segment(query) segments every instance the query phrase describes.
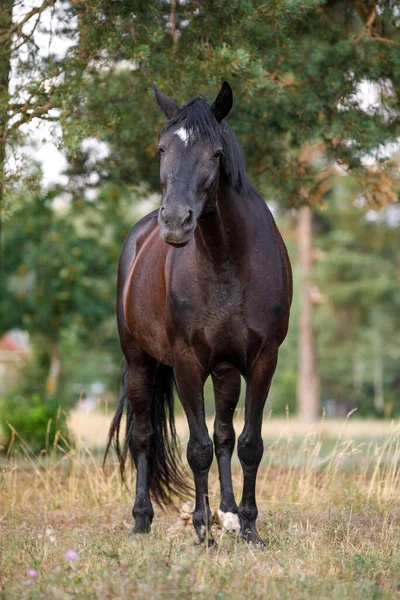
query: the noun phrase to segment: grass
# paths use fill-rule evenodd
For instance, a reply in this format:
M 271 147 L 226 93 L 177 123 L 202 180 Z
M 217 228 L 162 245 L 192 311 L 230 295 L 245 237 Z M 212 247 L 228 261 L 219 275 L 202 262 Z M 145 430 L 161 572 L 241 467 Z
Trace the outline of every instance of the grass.
M 0 599 L 25 599 L 48 598 L 62 599 L 177 598 L 284 598 L 293 599 L 400 598 L 400 426 L 394 424 L 371 431 L 359 423 L 323 424 L 307 430 L 293 422 L 272 422 L 264 426 L 266 449 L 258 480 L 259 530 L 267 545 L 264 552 L 248 547 L 239 539 L 213 526 L 220 550 L 214 554 L 195 546 L 194 528 L 180 517 L 180 506 L 165 513 L 157 509 L 152 534 L 130 540 L 132 492 L 120 486 L 116 465 L 109 464 L 103 474 L 97 455 L 84 443 L 62 455 L 52 452 L 38 459 L 31 456 L 26 445 L 24 462 L 11 457 L 4 463 L 0 481 Z M 217 472 L 214 464 L 210 476 L 210 498 L 212 509 L 217 510 L 219 497 Z M 233 477 L 238 499 L 241 485 L 241 469 L 235 464 Z M 68 550 L 74 550 L 79 558 L 72 563 L 64 556 Z

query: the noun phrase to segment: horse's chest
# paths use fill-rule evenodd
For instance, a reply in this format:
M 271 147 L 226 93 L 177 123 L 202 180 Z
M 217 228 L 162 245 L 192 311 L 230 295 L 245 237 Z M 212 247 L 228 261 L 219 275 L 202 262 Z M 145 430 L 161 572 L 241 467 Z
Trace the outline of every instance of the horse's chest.
M 187 287 L 179 293 L 171 294 L 170 308 L 173 314 L 173 319 L 187 339 L 194 338 L 198 341 L 202 340 L 211 344 L 231 339 L 233 335 L 243 335 L 245 324 L 244 320 L 245 288 L 238 282 L 222 281 L 205 282 L 201 289 L 194 290 Z
M 213 325 L 218 327 L 221 323 L 224 323 L 239 315 L 243 312 L 244 296 L 244 289 L 240 284 L 221 282 L 216 282 L 211 290 L 204 295 L 200 309 L 201 315 L 201 319 L 204 325 L 208 324 Z

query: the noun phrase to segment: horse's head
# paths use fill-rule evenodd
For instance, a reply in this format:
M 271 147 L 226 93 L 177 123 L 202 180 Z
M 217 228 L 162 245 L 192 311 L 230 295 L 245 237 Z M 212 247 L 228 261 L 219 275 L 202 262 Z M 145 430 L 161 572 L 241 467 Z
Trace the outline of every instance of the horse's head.
M 211 107 L 203 98 L 196 98 L 181 108 L 153 84 L 153 88 L 158 105 L 168 120 L 166 127 L 160 138 L 158 148 L 161 155 L 160 168 L 160 181 L 162 192 L 162 203 L 158 217 L 161 239 L 174 246 L 183 246 L 188 243 L 194 232 L 200 215 L 214 208 L 220 172 L 220 163 L 223 152 L 221 121 L 226 117 L 232 106 L 232 90 L 228 83 L 224 82 L 215 101 Z

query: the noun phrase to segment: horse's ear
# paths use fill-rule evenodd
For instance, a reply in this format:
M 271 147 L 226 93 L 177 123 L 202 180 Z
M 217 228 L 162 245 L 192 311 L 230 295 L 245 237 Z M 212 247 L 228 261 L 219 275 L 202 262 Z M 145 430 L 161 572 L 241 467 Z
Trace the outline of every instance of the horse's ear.
M 167 119 L 171 119 L 179 110 L 179 106 L 171 99 L 165 94 L 159 90 L 157 86 L 153 83 L 151 83 L 155 96 L 157 102 L 161 110 Z
M 216 99 L 211 107 L 211 111 L 212 110 L 217 121 L 219 122 L 226 118 L 230 111 L 232 107 L 233 103 L 233 94 L 231 86 L 225 81 L 224 81 Z

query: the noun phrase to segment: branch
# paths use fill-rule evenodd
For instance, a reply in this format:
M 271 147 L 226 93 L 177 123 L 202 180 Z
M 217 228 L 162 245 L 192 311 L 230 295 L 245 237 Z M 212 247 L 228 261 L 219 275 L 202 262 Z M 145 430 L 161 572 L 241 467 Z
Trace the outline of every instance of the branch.
M 34 118 L 39 118 L 53 108 L 55 104 L 55 100 L 53 99 L 46 104 L 40 107 L 37 107 L 36 109 L 29 113 L 26 111 L 20 119 L 12 124 L 9 128 L 9 131 L 13 131 L 19 128 L 23 124 L 28 122 Z
M 29 34 L 25 34 L 22 30 L 18 33 L 20 38 L 21 36 L 22 40 L 13 50 L 15 52 L 21 48 L 21 47 L 30 42 L 32 44 L 33 44 L 37 51 L 39 48 L 37 44 L 33 41 L 32 40 L 33 37 L 37 27 L 40 21 L 40 15 L 41 17 L 40 13 L 37 17 L 35 22 Z
M 12 29 L 13 34 L 17 33 L 21 33 L 23 27 L 34 15 L 39 14 L 48 7 L 54 5 L 56 0 L 44 0 L 44 2 L 39 6 L 31 9 L 23 18 L 20 22 L 15 24 Z
M 31 101 L 34 97 L 35 96 L 35 92 L 31 92 L 26 100 L 23 104 L 8 103 L 8 110 L 13 110 L 15 114 L 20 113 L 26 113 L 29 108 L 31 105 Z
M 365 24 L 365 29 L 370 33 L 372 26 L 375 20 L 377 15 L 376 8 L 376 4 L 375 4 Z
M 366 21 L 365 20 L 365 14 L 361 14 L 360 10 L 356 8 L 359 15 L 364 22 L 364 31 L 359 34 L 356 39 L 357 40 L 361 39 L 365 35 L 369 38 L 377 42 L 390 45 L 395 45 L 397 41 L 377 36 L 372 33 L 372 28 L 378 15 L 376 10 L 378 3 L 376 1 Z
M 298 161 L 300 168 L 304 169 L 306 166 L 311 165 L 314 159 L 322 154 L 326 150 L 327 146 L 327 142 L 317 142 L 313 144 L 304 144 L 301 149 Z
M 178 39 L 178 34 L 176 30 L 175 23 L 175 18 L 176 6 L 177 0 L 171 0 L 171 9 L 169 17 L 169 21 L 171 29 L 171 33 L 173 40 L 174 49 L 175 51 L 177 45 Z
M 380 37 L 378 36 L 371 36 L 371 39 L 378 42 L 385 44 L 392 45 L 396 45 L 397 42 L 394 40 L 389 39 Z

